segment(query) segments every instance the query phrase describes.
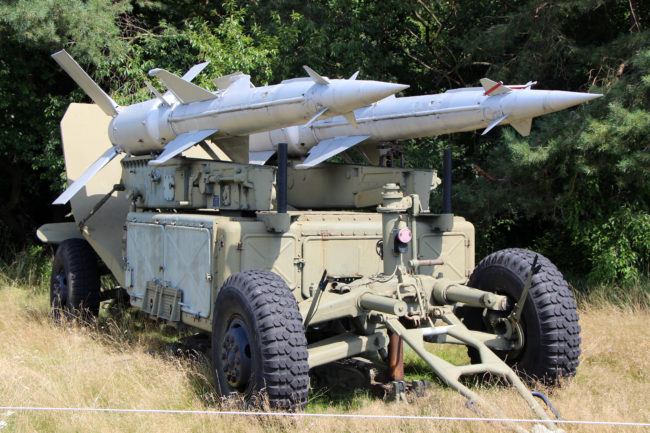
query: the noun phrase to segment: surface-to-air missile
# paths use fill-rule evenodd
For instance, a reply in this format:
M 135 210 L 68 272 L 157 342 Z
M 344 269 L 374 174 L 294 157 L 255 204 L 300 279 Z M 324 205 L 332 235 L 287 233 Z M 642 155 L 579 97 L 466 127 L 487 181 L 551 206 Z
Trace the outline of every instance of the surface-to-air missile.
M 219 91 L 211 92 L 190 82 L 208 63 L 193 66 L 182 78 L 162 69 L 152 69 L 148 74 L 159 79 L 170 91 L 162 95 L 151 84 L 146 83 L 156 98 L 122 108 L 102 90 L 83 70 L 68 53 L 63 50 L 51 55 L 55 60 L 105 113 L 113 117 L 107 131 L 112 145 L 62 194 L 53 203 L 64 204 L 82 188 L 90 179 L 116 156 L 123 152 L 133 155 L 160 154 L 148 164 L 159 165 L 209 137 L 234 160 L 242 153 L 247 160 L 249 134 L 275 128 L 310 123 L 317 119 L 340 115 L 354 122 L 353 110 L 375 102 L 408 87 L 404 85 L 374 81 L 356 80 L 356 73 L 349 79 L 329 79 L 304 66 L 310 78 L 298 78 L 283 81 L 279 84 L 255 88 L 251 83 L 249 75 L 238 73 L 214 79 Z
M 290 157 L 307 157 L 295 168 L 307 168 L 312 167 L 358 144 L 367 145 L 485 128 L 483 135 L 498 125 L 510 124 L 523 136 L 529 135 L 533 118 L 542 115 L 562 110 L 602 96 L 597 94 L 547 90 L 531 90 L 536 81 L 522 85 L 506 85 L 485 78 L 481 80 L 482 87 L 453 89 L 441 94 L 394 98 L 390 97 L 355 111 L 353 120 L 348 121 L 343 117 L 335 117 L 303 126 L 278 129 L 250 135 L 250 163 L 264 164 L 276 151 L 278 143 L 288 142 Z

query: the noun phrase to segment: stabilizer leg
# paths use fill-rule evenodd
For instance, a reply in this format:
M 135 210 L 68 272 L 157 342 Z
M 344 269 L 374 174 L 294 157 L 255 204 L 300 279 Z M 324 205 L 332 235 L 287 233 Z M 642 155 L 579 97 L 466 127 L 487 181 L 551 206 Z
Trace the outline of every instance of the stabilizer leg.
M 478 350 L 482 363 L 462 366 L 456 366 L 432 354 L 425 349 L 421 329 L 407 329 L 395 318 L 386 319 L 386 325 L 391 332 L 401 337 L 433 370 L 447 385 L 455 389 L 464 396 L 488 410 L 494 415 L 500 418 L 507 418 L 499 409 L 486 401 L 459 381 L 460 376 L 482 373 L 488 373 L 506 378 L 522 397 L 540 419 L 546 428 L 552 431 L 558 431 L 556 425 L 552 423 L 544 410 L 537 402 L 530 391 L 512 369 L 481 341 L 475 337 L 453 313 L 446 313 L 442 318 L 451 325 L 445 329 L 444 333 L 457 340 Z M 520 432 L 528 432 L 520 426 L 513 424 L 509 426 L 514 430 Z

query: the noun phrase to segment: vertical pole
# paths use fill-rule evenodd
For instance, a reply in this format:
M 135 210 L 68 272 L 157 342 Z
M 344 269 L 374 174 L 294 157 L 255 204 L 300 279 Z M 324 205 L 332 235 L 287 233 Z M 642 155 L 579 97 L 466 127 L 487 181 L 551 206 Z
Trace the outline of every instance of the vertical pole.
M 449 149 L 445 149 L 443 156 L 443 205 L 442 214 L 451 214 L 452 212 L 451 194 L 452 180 L 452 151 Z
M 390 331 L 389 332 L 388 357 L 388 372 L 392 381 L 400 381 L 404 380 L 404 371 L 403 348 L 403 340 L 396 334 Z
M 288 147 L 287 143 L 278 143 L 278 161 L 277 184 L 277 213 L 286 213 L 287 209 L 287 175 L 288 153 Z

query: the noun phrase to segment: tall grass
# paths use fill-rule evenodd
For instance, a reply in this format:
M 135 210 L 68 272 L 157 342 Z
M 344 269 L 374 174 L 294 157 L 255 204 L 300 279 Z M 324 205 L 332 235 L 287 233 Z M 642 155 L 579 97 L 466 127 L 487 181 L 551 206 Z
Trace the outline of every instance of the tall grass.
M 49 318 L 47 262 L 38 260 L 39 254 L 26 253 L 14 263 L 1 267 L 0 279 L 0 406 L 83 407 L 199 410 L 242 409 L 241 402 L 220 400 L 214 391 L 209 368 L 204 360 L 179 358 L 166 355 L 163 347 L 183 334 L 145 319 L 139 312 L 103 309 L 98 321 L 85 327 L 73 324 L 57 325 Z M 648 400 L 650 361 L 650 309 L 642 301 L 629 308 L 623 307 L 622 298 L 597 297 L 594 303 L 582 291 L 579 296 L 583 344 L 577 377 L 558 388 L 533 387 L 548 394 L 565 419 L 650 422 L 650 405 Z M 271 419 L 260 417 L 234 417 L 207 415 L 173 415 L 52 412 L 48 413 L 19 412 L 12 414 L 0 413 L 0 432 L 69 432 L 76 431 L 111 432 L 191 431 L 276 432 L 373 432 L 422 431 L 493 432 L 501 428 L 492 424 L 354 419 Z M 363 388 L 345 397 L 334 397 L 321 387 L 311 394 L 307 412 L 472 417 L 473 413 L 465 408 L 465 399 L 455 392 L 435 381 L 423 397 L 410 398 L 410 402 L 386 403 Z M 530 411 L 513 390 L 499 386 L 473 385 L 479 393 L 499 407 L 510 417 L 531 417 Z M 432 377 L 420 360 L 407 350 L 406 369 L 410 377 Z M 436 353 L 452 362 L 466 362 L 463 348 L 441 349 L 436 345 Z M 617 432 L 626 430 L 613 427 L 573 426 L 566 430 L 580 432 Z M 639 287 L 640 294 L 648 289 Z
M 51 255 L 49 254 L 48 247 L 38 246 L 33 246 L 16 253 L 13 260 L 9 262 L 0 261 L 0 284 L 3 286 L 19 286 L 34 291 L 46 291 L 49 286 L 51 271 Z
M 636 281 L 630 284 L 625 285 L 607 284 L 590 284 L 581 278 L 572 282 L 572 287 L 577 301 L 580 306 L 615 306 L 619 308 L 632 309 L 636 310 L 643 309 L 650 309 L 650 277 L 646 276 L 642 276 Z

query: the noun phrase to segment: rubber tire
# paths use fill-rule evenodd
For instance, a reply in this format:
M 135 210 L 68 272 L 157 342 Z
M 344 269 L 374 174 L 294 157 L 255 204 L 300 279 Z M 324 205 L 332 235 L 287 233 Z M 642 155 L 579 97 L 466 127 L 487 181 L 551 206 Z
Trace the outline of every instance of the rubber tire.
M 307 344 L 300 313 L 294 295 L 282 278 L 271 272 L 264 270 L 248 270 L 230 276 L 224 283 L 216 299 L 212 327 L 211 356 L 217 391 L 221 396 L 227 397 L 234 393 L 243 397 L 250 405 L 260 392 L 266 393 L 270 405 L 273 409 L 288 410 L 300 410 L 306 406 L 309 383 L 309 372 Z M 249 379 L 244 389 L 233 389 L 226 379 L 221 358 L 224 337 L 234 319 L 244 322 L 249 332 L 251 360 L 251 370 Z
M 96 254 L 86 240 L 74 238 L 63 241 L 57 248 L 53 262 L 50 285 L 50 304 L 52 312 L 55 318 L 60 319 L 60 317 L 89 319 L 98 315 L 100 303 L 100 277 Z M 57 283 L 59 287 L 62 281 L 64 285 L 61 290 L 57 290 Z
M 472 273 L 468 286 L 509 296 L 514 304 L 519 298 L 536 254 L 541 268 L 533 277 L 530 291 L 525 303 L 521 322 L 524 329 L 524 348 L 513 357 L 506 353 L 497 353 L 525 379 L 539 380 L 547 384 L 555 384 L 558 378 L 575 376 L 579 361 L 581 337 L 576 302 L 561 272 L 546 257 L 529 250 L 514 248 L 499 251 L 491 254 L 482 260 Z M 464 307 L 461 314 L 467 327 L 471 329 L 485 331 L 486 327 L 481 317 L 482 309 Z M 470 348 L 469 353 L 473 363 L 480 360 L 475 349 Z

